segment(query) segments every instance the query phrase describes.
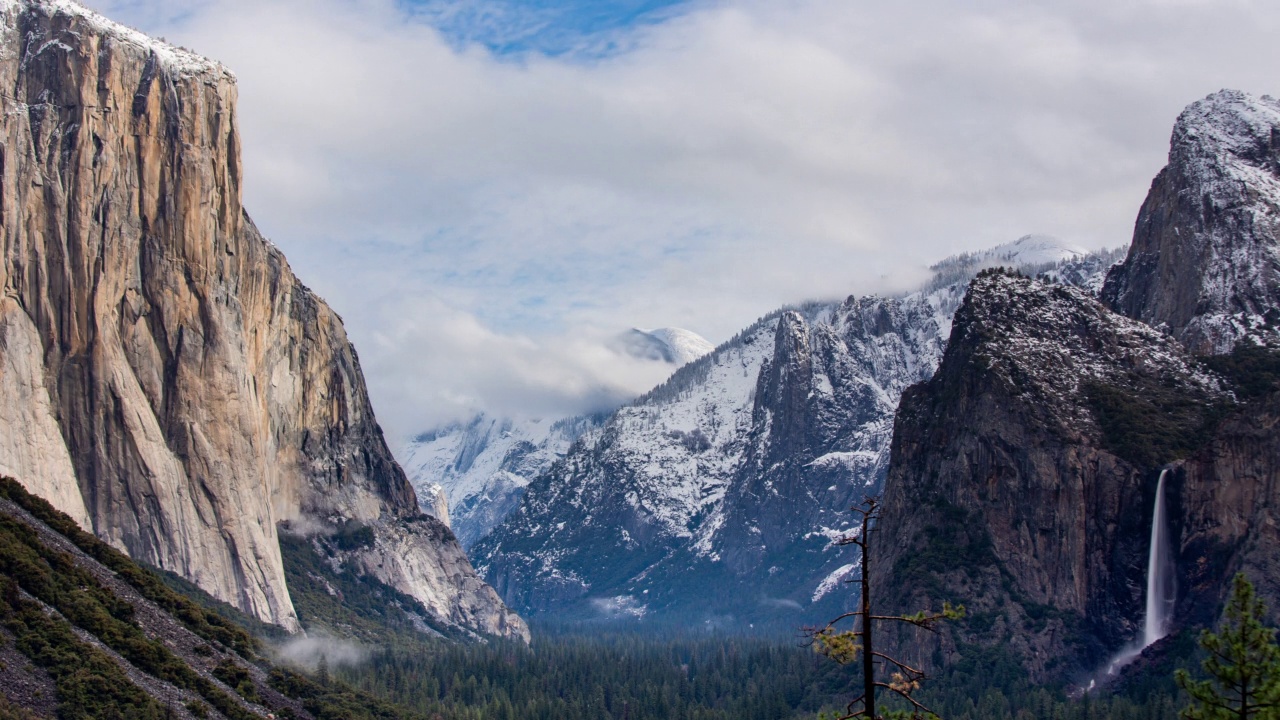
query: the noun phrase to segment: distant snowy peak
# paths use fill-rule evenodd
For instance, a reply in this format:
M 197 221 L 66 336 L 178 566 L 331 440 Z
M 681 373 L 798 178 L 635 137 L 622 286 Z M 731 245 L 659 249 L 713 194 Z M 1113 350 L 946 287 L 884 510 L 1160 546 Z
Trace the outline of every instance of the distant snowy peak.
M 1086 256 L 1090 251 L 1080 246 L 1068 243 L 1058 238 L 1048 235 L 1028 234 L 1011 243 L 1007 243 L 991 249 L 981 254 L 991 259 L 1008 261 L 1015 266 L 1038 265 L 1068 261 Z
M 715 349 L 711 343 L 696 333 L 680 328 L 662 328 L 651 330 L 634 328 L 616 337 L 611 345 L 615 351 L 635 358 L 665 362 L 679 367 L 707 355 Z

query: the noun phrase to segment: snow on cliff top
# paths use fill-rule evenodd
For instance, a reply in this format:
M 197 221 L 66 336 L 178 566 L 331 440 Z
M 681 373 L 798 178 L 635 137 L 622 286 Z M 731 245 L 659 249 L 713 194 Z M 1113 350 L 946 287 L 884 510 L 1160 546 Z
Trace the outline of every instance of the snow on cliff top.
M 164 68 L 179 75 L 190 75 L 212 73 L 234 80 L 235 74 L 221 64 L 185 49 L 177 47 L 111 20 L 72 0 L 0 0 L 0 22 L 11 26 L 18 14 L 29 11 L 41 12 L 50 16 L 61 14 L 77 18 L 95 31 L 118 42 L 132 46 L 146 53 L 154 53 Z M 41 50 L 48 46 L 47 42 Z
M 1178 117 L 1173 131 L 1172 153 L 1188 145 L 1196 146 L 1208 153 L 1222 157 L 1252 156 L 1256 147 L 1270 145 L 1273 128 L 1280 127 L 1280 101 L 1266 95 L 1259 97 L 1237 90 L 1223 89 L 1191 104 Z
M 1259 97 L 1236 90 L 1222 90 L 1188 106 L 1180 115 L 1174 127 L 1169 154 L 1169 166 L 1183 172 L 1192 183 L 1224 206 L 1236 205 L 1240 199 L 1240 182 L 1276 201 L 1280 201 L 1280 185 L 1268 161 L 1268 149 L 1272 147 L 1272 139 L 1280 130 L 1280 101 L 1266 95 Z

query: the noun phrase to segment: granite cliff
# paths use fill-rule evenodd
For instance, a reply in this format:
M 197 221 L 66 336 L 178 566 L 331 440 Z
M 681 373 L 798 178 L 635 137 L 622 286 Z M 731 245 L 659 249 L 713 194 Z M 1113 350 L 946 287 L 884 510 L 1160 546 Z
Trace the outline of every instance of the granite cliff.
M 1186 453 L 1218 404 L 1230 398 L 1220 380 L 1173 340 L 1148 326 L 1115 313 L 1083 292 L 995 271 L 975 279 L 957 316 L 946 354 L 935 377 L 904 392 L 896 423 L 880 528 L 870 550 L 873 588 L 885 589 L 873 597 L 884 610 L 938 606 L 945 600 L 968 606 L 969 618 L 940 636 L 941 648 L 912 635 L 902 651 L 927 664 L 936 648 L 951 654 L 962 644 L 1008 647 L 1039 681 L 1086 670 L 1135 637 L 1143 621 L 1146 549 L 1159 464 L 1143 462 L 1146 438 L 1128 435 L 1184 431 L 1186 441 L 1169 451 Z M 1170 427 L 1113 427 L 1108 413 L 1126 416 L 1127 411 L 1145 415 L 1138 423 L 1173 415 L 1181 421 Z
M 913 610 L 947 601 L 967 604 L 970 617 L 932 638 L 906 633 L 889 637 L 907 655 L 935 668 L 981 647 L 1010 652 L 1035 681 L 1082 680 L 1140 635 L 1144 619 L 1148 549 L 1157 480 L 1168 469 L 1166 498 L 1177 587 L 1173 630 L 1214 622 L 1232 573 L 1247 570 L 1273 608 L 1280 599 L 1280 540 L 1277 536 L 1277 409 L 1280 356 L 1274 349 L 1279 308 L 1275 212 L 1280 203 L 1274 144 L 1280 133 L 1280 109 L 1273 100 L 1224 90 L 1190 106 L 1175 124 L 1168 165 L 1157 177 L 1139 215 L 1129 256 L 1108 273 L 1100 302 L 1071 290 L 1003 272 L 975 279 L 955 322 L 945 357 L 933 379 L 905 391 L 897 417 L 880 534 L 873 536 L 870 559 L 877 611 Z
M 105 540 L 137 559 L 186 577 L 214 596 L 267 621 L 296 630 L 298 623 L 284 579 L 277 524 L 323 533 L 338 523 L 358 522 L 373 528 L 375 541 L 344 559 L 419 600 L 446 621 L 489 634 L 527 636 L 523 623 L 477 578 L 447 527 L 421 517 L 414 492 L 387 447 L 370 406 L 360 366 L 337 315 L 294 276 L 281 252 L 262 237 L 240 204 L 242 180 L 234 76 L 222 66 L 109 22 L 69 0 L 10 0 L 0 5 L 0 242 L 3 248 L 0 284 L 0 471 L 12 475 Z
M 1274 344 L 1280 341 L 1280 101 L 1225 89 L 1189 106 L 1178 118 L 1172 134 L 1168 165 L 1157 175 L 1138 216 L 1129 256 L 1108 278 L 1102 296 L 1115 310 L 1172 334 L 1198 355 L 1228 353 L 1241 339 Z

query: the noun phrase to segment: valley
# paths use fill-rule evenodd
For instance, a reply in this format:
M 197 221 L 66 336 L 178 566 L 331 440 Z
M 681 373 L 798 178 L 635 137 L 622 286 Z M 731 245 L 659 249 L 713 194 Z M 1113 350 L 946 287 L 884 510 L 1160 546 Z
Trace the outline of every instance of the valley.
M 454 420 L 393 434 L 376 417 L 372 381 L 337 311 L 310 289 L 245 210 L 239 78 L 222 64 L 117 23 L 72 0 L 0 1 L 0 283 L 0 718 L 576 719 L 853 717 L 858 684 L 880 676 L 890 716 L 966 720 L 1174 720 L 1195 694 L 1181 675 L 1217 652 L 1200 632 L 1231 628 L 1247 585 L 1263 645 L 1280 618 L 1280 100 L 1233 90 L 1215 91 L 1182 111 L 1126 246 L 1109 250 L 1039 234 L 942 258 L 904 284 L 776 306 L 717 345 L 685 328 L 573 329 L 551 353 L 530 336 L 502 346 L 478 320 L 451 329 L 474 347 L 524 348 L 504 382 L 527 382 L 504 409 L 450 388 L 457 405 L 419 415 Z M 870 623 L 824 648 L 814 635 L 833 617 L 902 621 L 869 636 Z M 1262 667 L 1264 707 L 1280 694 L 1280 649 Z M 881 502 L 861 556 L 856 508 L 872 496 Z M 627 381 L 664 375 L 666 380 L 626 396 Z M 887 663 L 914 670 L 892 679 Z

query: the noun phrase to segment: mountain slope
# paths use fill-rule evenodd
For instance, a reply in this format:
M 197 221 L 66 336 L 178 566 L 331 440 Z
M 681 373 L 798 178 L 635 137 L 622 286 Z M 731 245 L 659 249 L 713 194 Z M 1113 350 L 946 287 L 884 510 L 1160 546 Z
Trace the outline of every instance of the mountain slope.
M 711 354 L 677 372 L 667 383 L 611 416 L 602 427 L 585 435 L 566 456 L 530 485 L 519 510 L 471 551 L 477 565 L 512 606 L 553 617 L 646 616 L 666 620 L 780 624 L 792 626 L 841 607 L 849 594 L 835 591 L 858 559 L 832 542 L 849 523 L 842 510 L 878 489 L 886 471 L 893 414 L 902 389 L 933 374 L 967 279 L 985 265 L 1005 262 L 1020 249 L 1034 245 L 1037 268 L 1046 260 L 1045 242 L 1038 240 L 996 253 L 967 254 L 939 264 L 935 281 L 921 291 L 894 298 L 870 297 L 809 305 L 765 317 Z M 1059 248 L 1064 274 L 1091 277 L 1111 263 L 1112 255 L 1079 258 L 1076 249 Z
M 456 423 L 420 434 L 401 451 L 404 466 L 428 513 L 440 517 L 444 512 L 463 547 L 469 549 L 516 509 L 529 481 L 546 471 L 584 432 L 601 424 L 602 415 L 530 419 L 495 418 L 481 412 L 466 423 Z M 681 328 L 664 328 L 648 331 L 635 328 L 620 335 L 609 346 L 623 356 L 665 364 L 673 371 L 711 352 L 714 348 L 701 336 Z
M 298 628 L 283 571 L 276 524 L 285 520 L 321 530 L 342 520 L 371 526 L 379 541 L 352 553 L 351 560 L 428 604 L 446 620 L 495 634 L 523 634 L 523 626 L 474 575 L 452 537 L 411 522 L 419 513 L 413 490 L 388 450 L 370 406 L 358 360 L 335 313 L 298 281 L 279 251 L 261 236 L 242 208 L 235 78 L 221 66 L 123 28 L 67 0 L 20 0 L 0 5 L 0 83 L 12 92 L 3 96 L 0 232 L 5 256 L 0 274 L 6 293 L 0 305 L 0 401 L 0 436 L 28 438 L 0 443 L 0 466 L 130 556 L 186 577 L 216 597 L 268 622 Z M 400 563 L 381 562 L 393 545 Z M 431 567 L 430 580 L 409 573 Z
M 623 354 L 637 358 L 665 362 L 677 368 L 689 363 L 713 351 L 714 347 L 705 339 L 693 332 L 679 328 L 661 328 L 654 330 L 647 330 L 633 328 L 615 339 L 612 347 Z
M 408 713 L 341 687 L 323 686 L 266 661 L 267 650 L 246 631 L 166 587 L 160 578 L 80 529 L 75 521 L 6 478 L 0 478 L 0 635 L 4 672 L 0 674 L 0 697 L 41 717 L 220 718 L 235 720 L 275 717 L 407 718 Z
M 464 549 L 468 549 L 500 523 L 517 507 L 528 483 L 563 455 L 582 434 L 599 423 L 599 419 L 593 416 L 569 418 L 556 421 L 538 419 L 521 421 L 493 418 L 481 413 L 466 424 L 454 424 L 416 437 L 402 452 L 406 471 L 422 497 L 437 493 L 446 499 L 450 526 Z

